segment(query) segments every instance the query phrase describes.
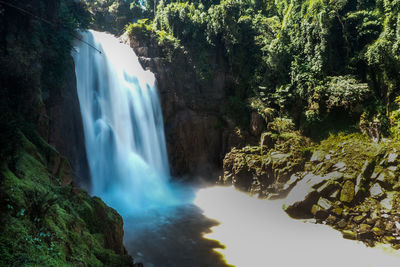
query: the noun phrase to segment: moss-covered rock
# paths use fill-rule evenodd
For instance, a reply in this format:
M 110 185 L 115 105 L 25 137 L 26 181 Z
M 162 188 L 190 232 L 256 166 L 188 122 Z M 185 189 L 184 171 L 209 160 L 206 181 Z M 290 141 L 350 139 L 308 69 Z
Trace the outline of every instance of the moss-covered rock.
M 294 218 L 314 218 L 320 223 L 324 222 L 343 232 L 345 238 L 361 240 L 372 246 L 375 242 L 383 242 L 396 246 L 397 241 L 396 237 L 400 231 L 400 194 L 399 189 L 397 152 L 400 148 L 400 143 L 390 140 L 377 143 L 372 142 L 366 137 L 360 134 L 341 134 L 331 136 L 318 144 L 307 144 L 307 146 L 299 146 L 295 138 L 289 142 L 282 142 L 282 136 L 275 136 L 275 144 L 271 147 L 247 147 L 240 149 L 233 149 L 224 159 L 224 177 L 220 179 L 225 183 L 231 183 L 240 189 L 254 193 L 258 193 L 262 197 L 283 197 L 288 193 L 284 207 L 285 211 Z
M 327 180 L 321 184 L 315 183 L 309 189 L 307 195 L 312 195 L 314 198 L 304 198 L 286 207 L 286 211 L 292 216 L 295 217 L 301 214 L 316 218 L 320 222 L 325 222 L 342 231 L 345 238 L 363 240 L 370 246 L 375 242 L 384 242 L 395 245 L 397 241 L 388 236 L 397 236 L 396 222 L 399 223 L 399 219 L 396 215 L 399 211 L 398 207 L 393 206 L 396 200 L 397 190 L 397 165 L 395 153 L 400 144 L 389 140 L 379 143 L 373 143 L 360 134 L 331 136 L 314 147 L 315 151 L 310 161 L 304 164 L 308 174 L 301 179 L 289 195 L 296 191 L 307 180 L 321 180 L 323 176 Z M 385 178 L 389 172 L 393 172 L 389 177 Z
M 223 163 L 224 175 L 219 181 L 224 184 L 232 184 L 238 189 L 256 194 L 262 197 L 274 198 L 284 196 L 293 186 L 297 182 L 297 178 L 292 175 L 304 169 L 304 163 L 309 155 L 305 152 L 308 144 L 308 141 L 295 132 L 282 134 L 276 141 L 273 149 L 264 146 L 265 142 L 261 139 L 261 146 L 249 146 L 239 149 L 233 148 L 225 157 Z
M 340 201 L 346 203 L 350 203 L 353 201 L 355 193 L 355 186 L 353 182 L 349 180 L 347 180 L 343 185 L 340 196 Z
M 63 163 L 62 159 L 55 150 L 51 151 L 51 157 L 46 157 L 49 147 L 35 144 L 20 133 L 20 141 L 23 147 L 17 152 L 13 162 L 3 162 L 1 166 L 0 203 L 1 218 L 0 243 L 0 266 L 72 266 L 76 265 L 87 266 L 133 266 L 133 260 L 126 252 L 123 245 L 123 224 L 121 216 L 114 210 L 105 205 L 99 198 L 91 197 L 85 192 L 69 182 L 65 183 L 65 176 L 70 173 L 69 165 Z

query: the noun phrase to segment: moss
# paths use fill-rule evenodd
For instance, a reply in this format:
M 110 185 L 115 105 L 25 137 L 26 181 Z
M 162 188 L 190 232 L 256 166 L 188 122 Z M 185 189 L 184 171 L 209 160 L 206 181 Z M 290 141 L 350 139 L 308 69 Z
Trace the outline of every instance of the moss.
M 48 158 L 44 154 L 49 152 L 55 157 L 60 157 L 56 151 L 42 144 L 42 149 L 21 134 L 22 147 L 16 156 L 13 164 L 4 162 L 1 168 L 1 175 L 2 179 L 0 187 L 1 196 L 0 201 L 1 214 L 0 223 L 3 227 L 0 231 L 0 266 L 74 266 L 78 264 L 85 266 L 132 266 L 132 259 L 122 251 L 107 243 L 106 235 L 118 235 L 122 230 L 122 219 L 114 210 L 108 207 L 98 198 L 92 198 L 85 192 L 70 185 L 62 185 L 57 176 L 52 175 Z M 69 173 L 69 165 L 61 165 L 57 173 Z

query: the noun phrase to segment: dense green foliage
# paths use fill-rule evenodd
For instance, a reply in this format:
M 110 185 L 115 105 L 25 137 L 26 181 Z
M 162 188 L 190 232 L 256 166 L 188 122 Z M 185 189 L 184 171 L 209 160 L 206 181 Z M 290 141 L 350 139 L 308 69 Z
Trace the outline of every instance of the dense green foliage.
M 68 163 L 50 146 L 39 136 L 32 135 L 36 145 L 19 132 L 16 138 L 20 144 L 20 148 L 12 162 L 2 162 L 0 169 L 1 182 L 0 187 L 1 196 L 0 201 L 0 209 L 1 213 L 0 222 L 2 226 L 0 232 L 0 266 L 132 266 L 131 256 L 118 254 L 111 248 L 114 241 L 113 233 L 119 226 L 122 232 L 122 218 L 112 209 L 106 206 L 100 199 L 91 197 L 85 192 L 75 187 L 65 184 L 65 180 L 71 175 Z
M 87 9 L 91 14 L 92 21 L 91 22 L 91 27 L 98 30 L 103 31 L 107 31 L 118 35 L 123 33 L 124 28 L 128 23 L 133 22 L 143 17 L 143 16 L 150 15 L 151 11 L 145 11 L 151 8 L 147 4 L 147 9 L 142 6 L 139 0 L 82 0 Z
M 214 71 L 209 63 L 212 57 L 222 57 L 225 70 L 235 76 L 237 86 L 228 93 L 236 107 L 246 103 L 245 99 L 251 96 L 258 96 L 266 106 L 277 110 L 280 115 L 292 117 L 298 126 L 312 135 L 310 129 L 318 123 L 339 119 L 346 125 L 357 123 L 361 115 L 368 119 L 379 118 L 388 131 L 387 119 L 391 110 L 396 107 L 394 100 L 399 94 L 399 46 L 400 34 L 399 1 L 377 0 L 340 1 L 314 0 L 272 1 L 274 0 L 168 1 L 161 0 L 158 4 L 155 17 L 149 16 L 149 20 L 140 22 L 131 26 L 130 30 L 146 25 L 149 34 L 157 33 L 159 40 L 173 40 L 175 44 L 172 48 L 183 47 L 193 59 L 201 77 L 207 80 L 207 72 Z

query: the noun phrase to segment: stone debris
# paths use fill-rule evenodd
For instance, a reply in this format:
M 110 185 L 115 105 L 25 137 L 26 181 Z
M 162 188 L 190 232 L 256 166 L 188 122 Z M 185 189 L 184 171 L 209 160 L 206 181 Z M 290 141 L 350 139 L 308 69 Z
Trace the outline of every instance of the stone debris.
M 375 198 L 376 199 L 381 199 L 385 194 L 381 186 L 377 183 L 373 185 L 370 189 L 370 193 L 371 197 Z
M 240 150 L 233 149 L 224 160 L 224 183 L 232 183 L 236 187 L 268 199 L 284 198 L 286 195 L 284 209 L 291 217 L 299 219 L 313 219 L 317 222 L 329 225 L 341 231 L 346 239 L 361 240 L 371 247 L 376 241 L 400 247 L 400 190 L 398 160 L 398 153 L 392 149 L 390 153 L 377 149 L 374 156 L 359 154 L 359 151 L 366 151 L 366 146 L 349 139 L 335 146 L 337 150 L 319 148 L 315 150 L 305 159 L 296 158 L 295 150 L 286 151 L 282 152 L 278 150 L 263 151 L 259 148 L 247 147 Z M 369 147 L 370 151 L 375 148 Z

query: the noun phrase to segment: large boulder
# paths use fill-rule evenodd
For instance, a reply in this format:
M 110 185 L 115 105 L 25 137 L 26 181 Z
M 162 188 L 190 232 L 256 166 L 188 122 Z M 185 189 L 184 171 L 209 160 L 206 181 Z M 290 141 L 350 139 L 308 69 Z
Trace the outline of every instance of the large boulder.
M 287 197 L 285 201 L 284 209 L 291 217 L 296 218 L 313 218 L 312 209 L 313 205 L 317 202 L 320 197 L 320 195 L 317 190 L 318 186 L 323 184 L 326 180 L 326 177 L 315 175 L 312 173 L 307 173 L 297 184 L 290 192 Z

